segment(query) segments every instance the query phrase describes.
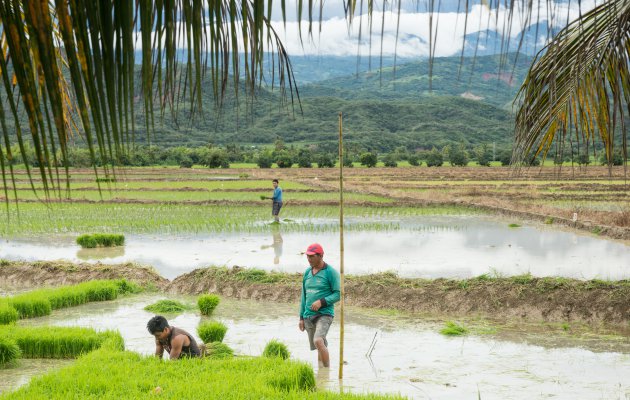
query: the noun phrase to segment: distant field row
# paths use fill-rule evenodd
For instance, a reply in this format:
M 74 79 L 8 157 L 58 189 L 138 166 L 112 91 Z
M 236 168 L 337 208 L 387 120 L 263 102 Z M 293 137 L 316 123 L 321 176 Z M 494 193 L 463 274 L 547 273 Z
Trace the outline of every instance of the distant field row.
M 202 232 L 218 232 L 267 231 L 271 222 L 270 207 L 266 206 L 155 204 L 127 204 L 105 203 L 95 204 L 73 203 L 57 203 L 49 206 L 37 203 L 19 203 L 19 215 L 14 204 L 9 205 L 8 223 L 0 225 L 0 234 L 7 235 L 102 232 L 121 233 Z M 398 221 L 403 218 L 425 215 L 470 215 L 480 213 L 475 210 L 457 207 L 365 207 L 349 206 L 345 208 L 346 222 L 346 229 L 354 230 L 377 229 L 399 229 Z M 338 229 L 339 208 L 335 206 L 289 206 L 282 211 L 282 231 L 306 231 L 310 232 L 323 231 L 334 231 Z M 0 206 L 0 218 L 7 219 L 7 209 Z

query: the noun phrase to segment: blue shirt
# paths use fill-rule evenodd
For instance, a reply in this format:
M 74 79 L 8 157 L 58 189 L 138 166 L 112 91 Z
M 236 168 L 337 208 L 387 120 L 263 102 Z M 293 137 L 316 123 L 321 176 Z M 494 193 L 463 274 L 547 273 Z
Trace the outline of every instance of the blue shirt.
M 272 200 L 275 202 L 282 202 L 282 189 L 278 186 L 279 187 L 275 188 L 273 193 Z

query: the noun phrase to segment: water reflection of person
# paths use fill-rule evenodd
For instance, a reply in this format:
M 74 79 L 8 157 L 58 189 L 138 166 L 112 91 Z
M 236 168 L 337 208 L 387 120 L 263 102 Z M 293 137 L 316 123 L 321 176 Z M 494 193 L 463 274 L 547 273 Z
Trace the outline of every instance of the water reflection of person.
M 279 264 L 283 249 L 283 239 L 281 235 L 280 225 L 273 225 L 271 230 L 272 232 L 273 241 L 271 245 L 265 245 L 261 246 L 261 249 L 266 249 L 272 247 L 274 250 L 274 264 Z

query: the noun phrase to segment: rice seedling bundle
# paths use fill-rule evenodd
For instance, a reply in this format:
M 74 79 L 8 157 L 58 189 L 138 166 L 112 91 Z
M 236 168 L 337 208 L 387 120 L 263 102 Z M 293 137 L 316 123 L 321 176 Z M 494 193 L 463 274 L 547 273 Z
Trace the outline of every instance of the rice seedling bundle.
M 79 236 L 76 240 L 77 244 L 84 248 L 107 247 L 121 246 L 124 245 L 124 235 L 120 234 L 85 234 Z
M 263 357 L 278 357 L 284 360 L 288 359 L 290 356 L 290 352 L 285 344 L 277 340 L 273 339 L 274 340 L 269 341 L 265 347 L 262 354 Z
M 9 339 L 5 337 L 0 337 L 0 366 L 13 362 L 21 357 L 21 353 L 20 348 L 14 340 Z
M 220 297 L 216 295 L 212 294 L 208 294 L 206 295 L 202 295 L 198 297 L 197 303 L 200 310 L 201 314 L 207 316 L 211 315 L 214 310 L 220 302 Z
M 233 350 L 225 344 L 217 341 L 218 342 L 213 342 L 204 344 L 205 348 L 204 355 L 207 358 L 216 359 L 220 359 L 233 358 L 234 354 Z
M 446 324 L 445 328 L 441 329 L 440 333 L 444 335 L 451 336 L 458 336 L 465 335 L 468 333 L 468 329 L 451 321 L 447 321 Z
M 0 324 L 9 324 L 15 322 L 19 318 L 19 314 L 17 310 L 13 307 L 4 299 L 0 304 Z
M 197 329 L 197 333 L 204 343 L 222 342 L 224 338 L 227 331 L 227 327 L 222 323 L 218 321 L 207 321 L 200 323 Z
M 97 332 L 91 328 L 68 327 L 25 327 L 13 325 L 6 328 L 3 333 L 5 337 L 14 341 L 18 346 L 24 358 L 50 358 L 54 359 L 63 358 L 75 358 L 82 354 L 84 354 L 101 347 L 105 341 L 110 341 L 109 346 L 115 348 L 120 349 L 122 343 L 124 343 L 118 332 L 107 331 L 103 332 Z
M 31 318 L 50 315 L 52 308 L 51 304 L 47 296 L 41 291 L 36 291 L 22 294 L 9 299 L 9 304 L 18 311 L 20 318 Z
M 180 302 L 172 300 L 160 300 L 153 304 L 144 307 L 144 310 L 158 314 L 162 313 L 166 314 L 171 313 L 180 313 L 188 309 L 188 307 Z

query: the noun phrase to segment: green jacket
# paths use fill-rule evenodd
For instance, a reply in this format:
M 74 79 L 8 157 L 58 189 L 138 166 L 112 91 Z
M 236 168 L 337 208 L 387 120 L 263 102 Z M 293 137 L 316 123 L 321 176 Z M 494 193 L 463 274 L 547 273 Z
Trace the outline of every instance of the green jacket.
M 303 281 L 301 294 L 300 319 L 308 318 L 315 315 L 322 314 L 334 316 L 334 304 L 340 300 L 340 275 L 334 268 L 327 264 L 325 264 L 324 268 L 315 275 L 312 274 L 312 268 L 308 268 L 303 275 Z M 310 309 L 311 304 L 317 300 L 321 300 L 322 306 L 316 313 Z

